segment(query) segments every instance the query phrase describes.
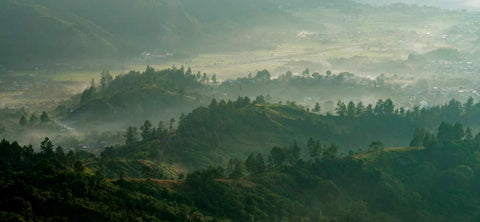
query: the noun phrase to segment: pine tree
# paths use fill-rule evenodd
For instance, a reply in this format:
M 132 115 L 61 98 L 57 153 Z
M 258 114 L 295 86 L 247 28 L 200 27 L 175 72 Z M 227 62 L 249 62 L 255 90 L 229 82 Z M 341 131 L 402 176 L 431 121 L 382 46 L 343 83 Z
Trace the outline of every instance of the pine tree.
M 202 83 L 208 83 L 208 77 L 206 73 L 204 73 L 201 80 Z
M 59 162 L 64 166 L 68 165 L 67 164 L 67 159 L 65 154 L 63 150 L 60 146 L 57 146 L 56 150 L 55 151 L 56 157 Z
M 363 103 L 361 101 L 357 103 L 356 110 L 356 114 L 357 116 L 361 116 L 363 115 L 365 111 L 365 107 Z
M 84 172 L 84 168 L 82 163 L 78 160 L 77 160 L 74 165 L 74 171 L 78 173 L 80 173 Z
M 332 144 L 329 148 L 325 147 L 323 150 L 323 159 L 326 160 L 331 160 L 336 158 L 338 151 L 338 149 L 336 145 Z
M 212 77 L 212 82 L 215 86 L 217 83 L 217 79 L 215 74 L 213 74 Z
M 231 171 L 230 175 L 229 176 L 230 179 L 238 179 L 242 177 L 243 177 L 243 171 L 241 161 L 237 159 L 231 159 L 229 162 L 229 167 Z
M 43 142 L 42 142 L 40 147 L 41 153 L 41 154 L 46 155 L 48 156 L 53 154 L 53 145 L 52 143 L 48 137 L 47 136 Z
M 35 125 L 38 121 L 38 117 L 34 114 L 32 114 L 29 119 L 29 124 L 31 125 Z
M 375 108 L 374 109 L 374 114 L 377 115 L 384 115 L 384 103 L 382 99 L 379 99 L 376 104 Z
M 307 141 L 307 146 L 309 153 L 309 157 L 310 155 L 311 159 L 315 159 L 314 160 L 320 157 L 321 151 L 321 146 L 319 141 L 314 141 L 313 138 L 309 138 L 308 143 Z
M 41 116 L 40 117 L 40 121 L 43 123 L 49 122 L 50 120 L 50 118 L 49 118 L 47 113 L 46 112 L 42 112 Z
M 129 128 L 128 126 L 126 133 L 124 134 L 125 140 L 125 144 L 128 145 L 132 144 L 138 141 L 138 135 L 137 128 L 135 127 L 130 126 Z
M 190 67 L 188 67 L 186 72 L 185 75 L 189 77 L 192 75 L 192 71 Z
M 313 112 L 319 113 L 321 110 L 321 108 L 318 102 L 317 101 L 313 110 Z
M 113 82 L 113 78 L 112 76 L 108 70 L 103 70 L 101 74 L 100 83 L 101 89 L 104 90 L 105 90 L 107 86 L 111 83 L 112 80 Z
M 391 99 L 387 99 L 383 104 L 383 114 L 386 115 L 392 115 L 394 111 L 395 107 L 394 108 L 393 101 Z
M 177 121 L 173 118 L 171 118 L 170 121 L 169 130 L 172 131 L 173 131 L 174 123 Z
M 425 139 L 425 134 L 423 129 L 417 129 L 419 128 L 415 129 L 413 138 L 410 143 L 410 147 L 414 147 L 418 148 L 423 145 L 424 137 Z
M 353 101 L 350 101 L 347 106 L 347 114 L 349 117 L 353 117 L 355 116 L 357 111 L 355 105 Z
M 21 126 L 25 126 L 27 122 L 27 121 L 24 115 L 22 115 L 19 121 L 19 125 Z
M 143 141 L 145 141 L 149 139 L 153 136 L 153 130 L 152 126 L 153 126 L 149 120 L 146 120 L 141 128 L 141 136 Z
M 336 113 L 340 116 L 342 117 L 346 115 L 347 113 L 347 108 L 344 102 L 343 102 L 339 100 L 337 103 L 337 107 L 335 109 Z
M 303 76 L 305 77 L 309 77 L 310 76 L 310 72 L 309 68 L 306 68 L 302 73 Z
M 291 164 L 295 164 L 300 159 L 301 149 L 298 144 L 296 140 L 294 140 L 292 148 L 291 147 L 290 160 Z
M 262 173 L 264 172 L 266 167 L 265 165 L 265 161 L 263 156 L 260 152 L 258 155 L 257 153 L 256 160 L 256 167 L 257 173 Z
M 257 172 L 256 171 L 256 160 L 254 154 L 250 154 L 246 160 L 245 161 L 245 165 L 247 170 L 251 173 Z

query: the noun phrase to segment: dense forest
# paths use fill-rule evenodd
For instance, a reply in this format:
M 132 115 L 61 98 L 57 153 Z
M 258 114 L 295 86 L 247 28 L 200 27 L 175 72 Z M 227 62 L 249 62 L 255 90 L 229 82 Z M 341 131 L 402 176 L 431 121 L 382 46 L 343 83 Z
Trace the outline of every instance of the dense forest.
M 316 72 L 312 73 L 307 69 L 302 76 L 294 76 L 290 71 L 274 80 L 268 70 L 258 71 L 255 75 L 221 82 L 217 79 L 216 75 L 198 72 L 193 72 L 191 68 L 178 67 L 174 66 L 168 69 L 158 70 L 148 66 L 144 72 L 132 71 L 126 74 L 113 77 L 109 70 L 104 70 L 96 82 L 93 78 L 90 84 L 80 95 L 75 96 L 69 102 L 62 105 L 68 108 L 72 112 L 66 112 L 65 121 L 75 124 L 79 122 L 83 123 L 85 128 L 97 127 L 101 125 L 114 125 L 119 122 L 126 123 L 139 123 L 146 119 L 165 120 L 175 116 L 179 113 L 188 113 L 200 105 L 208 105 L 212 98 L 228 100 L 233 100 L 241 96 L 254 98 L 258 95 L 266 95 L 265 100 L 270 102 L 290 100 L 295 101 L 307 95 L 322 95 L 323 100 L 337 98 L 353 93 L 364 94 L 363 91 L 380 96 L 394 95 L 397 91 L 390 85 L 379 79 L 373 81 L 356 76 L 350 73 L 333 74 L 330 70 L 324 76 Z M 283 95 L 277 90 L 286 88 L 292 93 L 288 95 Z M 381 84 L 383 88 L 375 88 Z M 304 89 L 298 89 L 302 84 Z
M 114 147 L 104 151 L 101 155 L 123 159 L 128 156 L 132 160 L 144 159 L 179 164 L 183 167 L 190 168 L 206 167 L 210 165 L 225 164 L 232 157 L 246 158 L 250 152 L 266 152 L 268 147 L 282 145 L 295 140 L 306 141 L 311 137 L 321 141 L 326 144 L 334 143 L 341 147 L 340 152 L 344 154 L 368 147 L 374 141 L 379 141 L 387 147 L 399 147 L 408 146 L 413 130 L 420 130 L 425 133 L 430 133 L 435 131 L 437 125 L 446 120 L 455 121 L 466 125 L 470 134 L 473 129 L 477 129 L 479 124 L 476 118 L 480 109 L 480 103 L 475 104 L 471 98 L 463 104 L 455 100 L 450 101 L 444 105 L 427 108 L 416 107 L 411 110 L 395 107 L 390 99 L 377 101 L 375 105 L 366 105 L 338 101 L 335 114 L 319 114 L 314 111 L 320 107 L 307 108 L 299 106 L 292 102 L 285 104 L 268 104 L 263 96 L 258 96 L 255 100 L 251 100 L 247 97 L 239 97 L 236 101 L 212 100 L 209 106 L 196 108 L 189 115 L 181 115 L 178 120 L 172 118 L 169 122 L 159 122 L 158 127 L 148 120 L 139 127 L 133 126 L 127 128 L 125 135 L 125 145 Z
M 187 112 L 199 105 L 204 100 L 203 96 L 208 92 L 209 87 L 203 83 L 202 79 L 208 78 L 207 74 L 193 73 L 190 69 L 186 70 L 182 67 L 156 71 L 152 67 L 148 67 L 143 73 L 132 71 L 127 74 L 113 78 L 107 70 L 102 73 L 98 84 L 93 80 L 89 87 L 74 99 L 75 103 L 73 107 L 73 111 L 66 116 L 66 121 L 71 122 L 77 122 L 85 124 L 93 123 L 98 126 L 102 123 L 111 124 L 116 124 L 120 118 L 124 122 L 138 122 L 147 118 L 158 118 L 163 119 L 174 116 L 178 113 Z
M 442 123 L 435 134 L 415 131 L 411 148 L 384 148 L 380 142 L 372 143 L 368 150 L 338 156 L 338 148 L 334 145 L 323 146 L 319 141 L 310 138 L 303 149 L 294 141 L 292 145 L 272 147 L 268 153 L 253 153 L 243 160 L 234 158 L 224 165 L 178 174 L 173 178 L 157 178 L 152 170 L 144 169 L 144 178 L 134 179 L 121 172 L 116 179 L 105 179 L 102 171 L 92 172 L 89 167 L 92 154 L 66 152 L 60 147 L 55 148 L 48 138 L 43 141 L 38 152 L 34 152 L 32 146 L 23 146 L 3 140 L 0 145 L 1 157 L 1 197 L 0 205 L 2 221 L 156 221 L 378 221 L 475 221 L 479 219 L 478 204 L 475 197 L 480 194 L 475 189 L 479 182 L 476 173 L 479 164 L 478 153 L 479 148 L 478 137 L 473 137 L 471 131 L 459 124 Z
M 397 105 L 409 106 L 404 109 L 413 108 L 407 98 L 414 96 L 413 90 L 425 90 L 424 88 L 413 86 L 406 88 L 391 82 L 384 76 L 380 76 L 372 80 L 346 72 L 334 73 L 328 70 L 323 74 L 312 72 L 307 68 L 298 76 L 289 71 L 274 78 L 268 70 L 260 70 L 256 74 L 220 82 L 214 74 L 195 72 L 190 68 L 176 67 L 160 70 L 147 66 L 145 71 L 131 71 L 126 74 L 113 77 L 108 70 L 104 70 L 96 82 L 93 78 L 90 85 L 80 94 L 61 106 L 65 106 L 73 112 L 66 112 L 65 121 L 70 122 L 79 127 L 91 128 L 103 125 L 115 125 L 119 123 L 137 124 L 147 119 L 158 121 L 176 117 L 181 113 L 188 113 L 200 105 L 208 106 L 212 98 L 219 100 L 235 100 L 239 97 L 255 98 L 259 95 L 263 95 L 265 101 L 272 103 L 296 101 L 302 101 L 302 106 L 313 106 L 318 102 L 322 109 L 317 111 L 322 113 L 335 112 L 335 104 L 339 98 L 349 97 L 358 102 L 370 98 L 395 98 L 400 101 L 395 101 Z M 444 102 L 441 97 L 436 96 L 431 100 Z M 84 126 L 75 124 L 80 121 Z

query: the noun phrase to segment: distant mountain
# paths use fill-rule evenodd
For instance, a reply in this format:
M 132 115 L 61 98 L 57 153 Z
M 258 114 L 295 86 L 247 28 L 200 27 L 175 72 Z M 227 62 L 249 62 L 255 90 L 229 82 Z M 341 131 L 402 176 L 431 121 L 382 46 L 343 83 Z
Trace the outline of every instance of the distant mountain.
M 295 1 L 285 0 L 270 0 L 273 2 L 278 5 L 282 8 L 307 8 L 322 7 L 343 8 L 348 8 L 361 6 L 358 2 L 350 0 L 334 0 L 336 1 L 328 0 L 299 0 Z
M 46 0 L 42 1 L 26 0 L 5 0 L 0 2 L 0 49 L 0 64 L 28 64 L 54 61 L 61 62 L 78 59 L 110 58 L 114 56 L 122 56 L 137 55 L 144 51 L 150 52 L 182 54 L 194 50 L 193 46 L 200 45 L 219 35 L 232 30 L 240 31 L 240 28 L 249 28 L 268 20 L 274 22 L 280 21 L 285 17 L 275 5 L 267 1 L 242 0 L 238 1 L 229 0 L 225 1 L 189 0 L 184 1 L 176 0 L 106 0 L 102 1 L 88 0 L 77 1 L 67 0 Z
M 115 59 L 134 57 L 146 52 L 159 56 L 169 54 L 180 57 L 210 50 L 231 50 L 262 47 L 257 38 L 250 36 L 245 40 L 238 40 L 246 33 L 260 26 L 268 28 L 279 26 L 284 29 L 290 24 L 299 22 L 304 23 L 300 18 L 294 18 L 287 10 L 295 8 L 330 7 L 355 7 L 360 4 L 347 0 L 336 1 L 324 0 L 304 0 L 292 2 L 284 0 L 104 0 L 100 1 L 92 0 L 75 1 L 71 0 L 2 0 L 0 4 L 0 64 L 29 66 L 52 63 L 62 63 L 80 60 L 90 60 L 102 58 Z

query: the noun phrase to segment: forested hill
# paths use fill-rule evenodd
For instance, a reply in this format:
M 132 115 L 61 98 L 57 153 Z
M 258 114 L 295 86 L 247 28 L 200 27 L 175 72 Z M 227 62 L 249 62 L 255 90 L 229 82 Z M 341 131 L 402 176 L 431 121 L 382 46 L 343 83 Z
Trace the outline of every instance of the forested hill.
M 259 96 L 253 101 L 246 97 L 241 97 L 234 101 L 219 101 L 213 100 L 208 107 L 200 107 L 194 110 L 190 114 L 181 116 L 178 121 L 178 129 L 173 128 L 177 121 L 173 118 L 170 123 L 162 123 L 156 128 L 149 120 L 139 127 L 128 127 L 126 135 L 126 145 L 107 149 L 102 155 L 114 159 L 119 157 L 134 160 L 142 159 L 175 163 L 179 163 L 187 168 L 194 168 L 225 163 L 231 158 L 236 157 L 244 158 L 251 152 L 265 153 L 270 147 L 291 144 L 296 140 L 300 146 L 307 146 L 304 142 L 311 138 L 319 140 L 322 145 L 329 146 L 334 143 L 339 147 L 339 151 L 344 154 L 352 150 L 367 149 L 371 146 L 378 146 L 395 147 L 412 145 L 420 146 L 425 135 L 436 131 L 436 127 L 444 121 L 458 121 L 476 129 L 479 124 L 477 117 L 480 111 L 480 105 L 470 100 L 464 104 L 454 100 L 444 105 L 425 109 L 417 109 L 406 111 L 402 108 L 395 108 L 391 100 L 380 100 L 374 105 L 368 105 L 338 102 L 337 109 L 337 115 L 323 115 L 310 111 L 293 103 L 284 105 L 266 103 L 263 97 Z M 469 137 L 473 137 L 471 128 L 463 129 Z M 441 125 L 447 128 L 458 128 L 457 126 Z M 418 140 L 411 140 L 413 131 Z
M 121 125 L 138 123 L 142 122 L 146 119 L 167 119 L 176 116 L 180 113 L 187 112 L 210 100 L 203 97 L 211 90 L 209 85 L 204 84 L 207 74 L 194 73 L 189 69 L 186 70 L 182 67 L 156 71 L 152 67 L 148 67 L 144 72 L 131 71 L 127 74 L 113 78 L 111 74 L 107 71 L 103 72 L 98 83 L 92 82 L 89 88 L 85 89 L 81 94 L 76 97 L 78 104 L 72 107 L 74 111 L 67 115 L 64 121 L 78 127 L 103 127 L 105 124 L 110 126 L 118 124 Z
M 325 76 L 320 75 L 310 78 L 291 77 L 287 75 L 271 81 L 268 71 L 259 71 L 256 76 L 218 84 L 214 75 L 194 73 L 189 69 L 173 67 L 169 69 L 157 71 L 150 67 L 143 72 L 134 71 L 113 78 L 108 71 L 103 72 L 98 83 L 94 83 L 78 97 L 78 103 L 63 121 L 79 130 L 125 129 L 130 125 L 131 133 L 130 144 L 115 148 L 117 153 L 123 153 L 133 159 L 165 160 L 184 163 L 187 168 L 223 163 L 232 157 L 244 157 L 251 152 L 263 152 L 271 146 L 291 143 L 295 140 L 304 141 L 311 137 L 326 145 L 337 144 L 343 153 L 368 147 L 373 141 L 380 141 L 386 146 L 407 146 L 415 128 L 424 128 L 423 132 L 431 132 L 443 121 L 456 121 L 474 129 L 479 127 L 480 104 L 475 104 L 472 98 L 464 103 L 452 100 L 443 105 L 426 108 L 416 107 L 409 109 L 394 106 L 393 100 L 379 100 L 374 104 L 368 104 L 338 101 L 334 113 L 323 113 L 319 105 L 310 108 L 299 105 L 293 102 L 272 102 L 272 98 L 262 95 L 255 97 L 242 96 L 232 100 L 228 98 L 247 92 L 251 95 L 261 90 L 295 88 L 304 84 L 303 90 L 311 90 L 310 94 L 334 87 L 331 92 L 340 92 L 345 87 L 351 90 L 374 88 L 378 94 L 387 91 L 375 88 L 376 82 L 355 77 L 351 74 L 332 74 Z M 170 123 L 157 124 L 160 119 L 164 121 L 170 119 Z M 147 120 L 149 124 L 139 126 Z M 294 94 L 293 90 L 289 90 L 290 94 Z M 349 87 L 358 85 L 363 87 Z
M 198 72 L 194 73 L 190 68 L 178 67 L 171 68 L 157 71 L 148 66 L 144 72 L 132 71 L 124 75 L 119 75 L 114 78 L 108 71 L 103 71 L 97 82 L 93 81 L 91 86 L 75 97 L 68 105 L 73 111 L 64 120 L 69 123 L 83 123 L 83 128 L 117 125 L 139 124 L 147 119 L 154 121 L 163 120 L 178 116 L 182 113 L 188 113 L 200 105 L 208 105 L 213 97 L 219 100 L 235 100 L 239 97 L 245 97 L 254 98 L 259 95 L 266 95 L 264 98 L 265 102 L 269 102 L 289 100 L 299 101 L 307 99 L 311 100 L 318 99 L 324 101 L 333 100 L 350 95 L 364 96 L 373 95 L 378 98 L 395 96 L 406 91 L 399 90 L 395 85 L 383 83 L 382 79 L 372 80 L 356 76 L 347 72 L 337 74 L 327 71 L 325 75 L 315 72 L 310 75 L 307 68 L 302 76 L 295 76 L 290 72 L 283 74 L 278 78 L 272 79 L 269 70 L 258 71 L 256 75 L 218 83 L 216 75 Z M 331 107 L 327 107 L 323 112 L 328 112 Z
M 0 145 L 0 221 L 279 221 L 331 221 L 476 221 L 480 220 L 478 198 L 480 194 L 477 188 L 479 183 L 479 140 L 471 138 L 461 125 L 441 124 L 437 133 L 424 136 L 422 146 L 407 148 L 387 148 L 375 147 L 370 150 L 338 157 L 335 146 L 324 148 L 318 147 L 316 142 L 309 142 L 308 157 L 300 155 L 302 149 L 297 145 L 286 147 L 274 147 L 265 154 L 252 153 L 247 159 L 233 159 L 225 167 L 219 166 L 178 175 L 173 178 L 161 179 L 154 175 L 148 165 L 143 170 L 145 177 L 140 179 L 129 178 L 121 172 L 118 179 L 108 180 L 103 177 L 105 170 L 91 171 L 91 156 L 70 151 L 66 155 L 61 147 L 54 148 L 52 142 L 47 139 L 42 143 L 40 152 L 34 152 L 31 146 L 22 146 L 3 140 Z M 117 167 L 102 155 L 101 161 L 107 169 Z

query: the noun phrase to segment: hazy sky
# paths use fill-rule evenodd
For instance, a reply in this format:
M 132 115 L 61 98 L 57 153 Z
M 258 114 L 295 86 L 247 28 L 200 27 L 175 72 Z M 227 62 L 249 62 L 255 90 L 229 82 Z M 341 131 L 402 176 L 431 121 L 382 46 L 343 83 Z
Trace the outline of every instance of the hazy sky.
M 391 3 L 400 2 L 412 4 L 427 5 L 431 5 L 446 8 L 462 8 L 476 10 L 480 9 L 480 0 L 355 0 L 359 2 L 372 3 L 381 3 L 379 4 L 386 3 Z

